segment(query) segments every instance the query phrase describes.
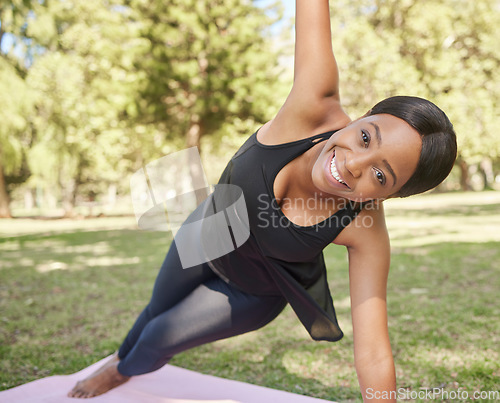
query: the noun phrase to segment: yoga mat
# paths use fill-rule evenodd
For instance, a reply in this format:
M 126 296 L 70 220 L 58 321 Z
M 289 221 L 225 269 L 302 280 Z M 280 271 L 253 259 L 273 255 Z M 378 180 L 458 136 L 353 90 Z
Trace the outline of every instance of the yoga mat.
M 166 365 L 157 371 L 147 374 L 133 377 L 126 383 L 102 395 L 86 400 L 66 397 L 67 392 L 72 389 L 76 382 L 84 378 L 101 366 L 109 358 L 106 358 L 72 375 L 53 376 L 41 379 L 0 392 L 0 403 L 48 403 L 85 401 L 99 403 L 103 402 L 114 403 L 242 403 L 316 403 L 327 402 L 324 400 L 290 393 L 237 381 L 229 380 L 199 373 L 170 365 Z

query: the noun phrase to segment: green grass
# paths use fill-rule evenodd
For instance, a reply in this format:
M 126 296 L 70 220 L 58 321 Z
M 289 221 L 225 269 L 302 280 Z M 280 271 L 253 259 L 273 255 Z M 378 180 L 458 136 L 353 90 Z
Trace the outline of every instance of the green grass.
M 17 219 L 0 221 L 0 389 L 6 389 L 45 376 L 75 372 L 113 352 L 148 299 L 153 282 L 170 240 L 166 234 L 136 230 L 133 217 L 122 217 L 74 221 Z M 386 204 L 393 254 L 388 288 L 389 324 L 398 377 L 398 387 L 414 391 L 437 387 L 450 391 L 464 390 L 470 392 L 499 390 L 499 358 L 500 230 L 500 192 L 425 195 L 404 200 L 390 200 Z M 353 362 L 346 253 L 344 249 L 332 245 L 325 251 L 332 293 L 345 337 L 339 343 L 316 342 L 311 340 L 289 307 L 272 323 L 259 331 L 197 348 L 173 358 L 172 364 L 206 373 L 316 397 L 340 401 L 360 401 L 360 395 Z

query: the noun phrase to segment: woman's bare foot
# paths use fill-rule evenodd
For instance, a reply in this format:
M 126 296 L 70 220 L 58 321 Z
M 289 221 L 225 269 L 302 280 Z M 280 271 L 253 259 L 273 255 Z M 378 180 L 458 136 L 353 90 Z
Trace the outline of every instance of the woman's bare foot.
M 120 374 L 117 369 L 119 359 L 116 353 L 112 358 L 101 367 L 89 376 L 83 380 L 78 382 L 72 390 L 68 394 L 69 397 L 82 398 L 89 398 L 97 396 L 106 392 L 126 382 L 130 377 Z

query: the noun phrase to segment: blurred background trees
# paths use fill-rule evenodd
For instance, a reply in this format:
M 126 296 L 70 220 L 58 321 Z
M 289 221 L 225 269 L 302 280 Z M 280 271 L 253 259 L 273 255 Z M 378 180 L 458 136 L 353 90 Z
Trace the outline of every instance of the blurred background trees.
M 202 155 L 211 181 L 216 181 L 225 161 L 251 132 L 276 113 L 291 85 L 291 61 L 292 41 L 282 39 L 292 32 L 286 24 L 279 24 L 283 9 L 293 4 L 292 0 L 272 2 L 257 0 L 39 0 L 14 0 L 0 4 L 0 216 L 10 216 L 10 206 L 61 208 L 67 216 L 73 215 L 76 204 L 113 203 L 118 195 L 127 196 L 129 175 L 155 158 L 186 147 L 197 146 L 204 151 Z M 498 43 L 500 24 L 500 6 L 498 0 L 337 0 L 332 3 L 333 43 L 341 71 L 342 95 L 346 109 L 353 118 L 363 114 L 378 100 L 396 94 L 418 95 L 434 101 L 447 112 L 455 126 L 459 140 L 460 153 L 456 170 L 443 189 L 494 187 L 500 159 L 500 137 L 496 135 L 500 92 Z
M 493 187 L 500 156 L 500 137 L 496 135 L 495 128 L 499 124 L 500 96 L 500 55 L 497 49 L 497 41 L 500 36 L 500 2 L 496 0 L 481 0 L 475 1 L 457 0 L 338 0 L 333 13 L 334 48 L 340 60 L 344 97 L 349 103 L 348 109 L 364 113 L 379 99 L 398 94 L 417 95 L 433 101 L 447 113 L 454 125 L 458 136 L 459 154 L 457 164 L 457 179 L 462 190 Z M 475 184 L 470 175 L 474 172 L 478 172 Z

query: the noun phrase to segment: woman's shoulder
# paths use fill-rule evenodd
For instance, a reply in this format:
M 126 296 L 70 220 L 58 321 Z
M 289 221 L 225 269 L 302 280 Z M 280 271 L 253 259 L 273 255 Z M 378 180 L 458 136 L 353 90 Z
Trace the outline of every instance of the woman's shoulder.
M 264 124 L 259 130 L 257 134 L 257 140 L 261 143 L 267 145 L 276 145 L 304 139 L 325 132 L 340 129 L 348 125 L 352 121 L 344 111 L 336 100 L 331 99 L 316 103 L 305 119 L 303 112 L 294 111 L 294 107 L 289 105 L 285 104 L 278 113 L 275 118 Z
M 389 237 L 386 224 L 384 208 L 382 202 L 374 202 L 365 204 L 363 208 L 353 221 L 339 234 L 332 243 L 345 246 L 349 248 L 363 248 L 369 246 L 370 248 L 378 246 L 389 246 Z

